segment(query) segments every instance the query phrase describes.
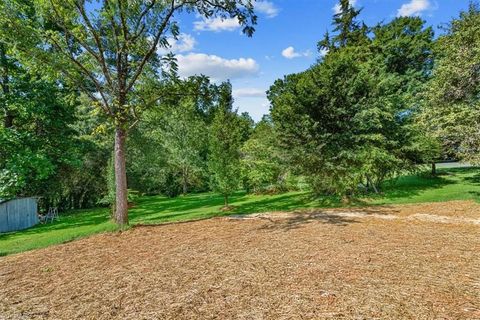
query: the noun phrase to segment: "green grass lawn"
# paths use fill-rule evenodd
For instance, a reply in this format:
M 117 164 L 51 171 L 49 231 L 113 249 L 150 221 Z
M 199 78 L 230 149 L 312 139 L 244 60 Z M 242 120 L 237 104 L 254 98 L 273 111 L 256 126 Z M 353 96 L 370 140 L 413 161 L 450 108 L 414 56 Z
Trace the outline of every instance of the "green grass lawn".
M 251 195 L 243 193 L 238 193 L 231 197 L 231 204 L 235 206 L 235 210 L 228 213 L 219 211 L 223 204 L 223 200 L 221 196 L 211 193 L 198 194 L 175 198 L 168 198 L 161 196 L 144 197 L 139 200 L 135 207 L 130 210 L 130 224 L 155 224 L 178 221 L 183 221 L 208 218 L 228 214 L 244 214 L 271 211 L 285 211 L 306 208 L 320 208 L 345 206 L 337 197 L 327 197 L 315 198 L 308 192 L 290 192 L 285 194 L 273 195 Z M 461 200 L 480 200 L 480 168 L 447 168 L 439 170 L 439 176 L 434 178 L 427 176 L 405 176 L 385 183 L 382 194 L 358 199 L 349 206 L 401 204 Z M 116 230 L 115 225 L 109 220 L 109 209 L 102 209 L 79 210 L 61 215 L 57 222 L 49 224 L 39 225 L 29 229 L 12 233 L 0 234 L 0 256 L 48 246 L 66 242 L 93 234 Z

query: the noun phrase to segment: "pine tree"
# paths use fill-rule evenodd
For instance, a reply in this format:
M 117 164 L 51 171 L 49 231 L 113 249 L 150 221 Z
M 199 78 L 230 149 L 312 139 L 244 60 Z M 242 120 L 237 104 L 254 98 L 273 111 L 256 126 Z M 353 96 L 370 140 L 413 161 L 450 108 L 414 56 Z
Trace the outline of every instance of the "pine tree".
M 337 43 L 339 47 L 345 47 L 351 38 L 351 34 L 360 29 L 360 25 L 356 20 L 357 16 L 360 14 L 361 10 L 357 10 L 350 4 L 350 0 L 340 0 L 339 7 L 340 5 L 340 11 L 334 15 L 334 20 L 333 24 L 335 28 L 334 27 L 334 32 L 338 33 L 333 39 L 334 43 Z
M 362 22 L 357 21 L 357 17 L 361 14 L 361 9 L 356 9 L 351 5 L 350 0 L 340 0 L 337 6 L 338 12 L 333 15 L 333 33 L 336 33 L 332 38 L 327 30 L 323 39 L 317 43 L 318 51 L 329 50 L 327 51 L 334 50 L 345 47 L 351 44 L 355 44 L 367 40 L 367 33 L 369 32 L 369 28 Z

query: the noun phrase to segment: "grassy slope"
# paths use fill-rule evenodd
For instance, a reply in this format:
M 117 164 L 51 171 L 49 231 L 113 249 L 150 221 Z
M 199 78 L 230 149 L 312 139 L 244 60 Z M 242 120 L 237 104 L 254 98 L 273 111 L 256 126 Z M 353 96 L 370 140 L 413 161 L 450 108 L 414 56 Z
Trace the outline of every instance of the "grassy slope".
M 480 200 L 480 168 L 459 168 L 457 169 L 443 169 L 440 176 L 436 178 L 412 176 L 406 176 L 390 182 L 384 186 L 384 194 L 372 197 L 358 199 L 352 206 L 400 204 L 456 200 Z M 96 233 L 115 230 L 115 225 L 109 221 L 109 214 L 107 209 L 93 209 L 74 212 L 68 215 L 62 215 L 58 221 L 51 224 L 41 225 L 22 231 L 0 235 L 0 256 L 65 242 Z M 140 200 L 136 206 L 130 210 L 131 224 L 151 224 L 207 218 L 226 214 L 219 211 L 223 203 L 223 199 L 218 195 L 207 193 L 171 199 L 159 196 L 146 197 Z M 307 192 L 291 192 L 289 193 L 269 196 L 265 195 L 250 195 L 239 193 L 231 198 L 231 202 L 236 208 L 233 214 L 240 214 L 270 211 L 291 210 L 305 208 L 337 207 L 342 205 L 337 198 L 331 197 L 314 198 Z

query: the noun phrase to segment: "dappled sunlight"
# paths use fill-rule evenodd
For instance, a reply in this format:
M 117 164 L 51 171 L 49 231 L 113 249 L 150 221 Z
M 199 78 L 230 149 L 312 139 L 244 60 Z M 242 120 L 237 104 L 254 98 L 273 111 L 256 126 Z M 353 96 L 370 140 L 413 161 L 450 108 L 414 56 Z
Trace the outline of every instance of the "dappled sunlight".
M 330 196 L 314 196 L 311 192 L 303 191 L 269 195 L 257 195 L 238 192 L 230 197 L 230 203 L 234 209 L 230 211 L 220 211 L 224 204 L 222 195 L 211 193 L 194 194 L 172 198 L 161 196 L 149 196 L 140 198 L 129 211 L 131 224 L 159 224 L 172 222 L 205 219 L 214 217 L 239 216 L 257 213 L 276 212 L 296 212 L 300 214 L 282 222 L 276 227 L 285 229 L 294 228 L 310 221 L 315 220 L 340 226 L 357 222 L 354 217 L 341 217 L 319 211 L 312 211 L 306 216 L 304 210 L 312 210 L 324 208 L 352 208 L 369 206 L 367 214 L 375 214 L 375 206 L 383 205 L 462 200 L 480 200 L 480 186 L 479 182 L 480 168 L 457 168 L 455 169 L 441 169 L 438 176 L 418 175 L 404 176 L 385 183 L 382 193 L 375 195 L 371 194 L 350 199 L 348 203 L 342 202 L 340 197 Z M 0 255 L 28 250 L 68 241 L 95 233 L 116 230 L 116 226 L 110 221 L 110 211 L 107 207 L 88 210 L 79 210 L 61 214 L 58 220 L 49 224 L 40 224 L 30 229 L 0 235 Z M 378 207 L 383 213 L 386 208 Z

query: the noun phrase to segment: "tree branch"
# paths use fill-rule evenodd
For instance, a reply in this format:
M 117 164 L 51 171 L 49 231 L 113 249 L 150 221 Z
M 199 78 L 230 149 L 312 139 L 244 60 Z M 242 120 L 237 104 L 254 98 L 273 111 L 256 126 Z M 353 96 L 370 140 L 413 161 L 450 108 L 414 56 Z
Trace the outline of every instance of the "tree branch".
M 138 27 L 139 28 L 142 21 L 142 20 L 145 16 L 153 7 L 156 3 L 156 0 L 152 0 L 150 4 L 142 11 L 137 20 L 133 29 L 134 30 L 134 34 L 133 38 L 139 37 L 137 36 L 142 33 L 140 32 L 142 31 L 138 31 Z M 143 23 L 141 30 L 144 29 L 144 25 Z
M 128 84 L 126 89 L 127 93 L 131 89 L 142 72 L 144 67 L 146 63 L 151 57 L 155 51 L 158 44 L 161 36 L 168 25 L 168 23 L 174 12 L 183 6 L 186 3 L 182 3 L 176 6 L 175 5 L 175 0 L 171 0 L 171 6 L 167 14 L 160 25 L 158 30 L 154 38 L 154 40 L 150 48 L 146 54 L 145 54 L 136 71 L 132 78 Z
M 50 38 L 50 39 L 56 48 L 57 47 L 58 51 L 68 58 L 76 65 L 80 72 L 87 76 L 93 83 L 101 96 L 106 108 L 108 109 L 108 110 L 107 114 L 112 115 L 109 105 L 108 101 L 105 96 L 101 87 L 101 86 L 92 74 L 76 59 L 75 58 L 70 50 L 68 50 L 68 54 L 53 38 Z
M 105 60 L 103 45 L 102 44 L 99 36 L 93 27 L 82 3 L 81 5 L 78 1 L 74 1 L 78 11 L 82 17 L 88 29 L 92 35 L 94 39 L 99 51 L 99 55 L 94 55 L 94 56 L 100 64 L 108 84 L 113 90 L 113 83 L 111 77 L 110 72 L 107 67 Z

